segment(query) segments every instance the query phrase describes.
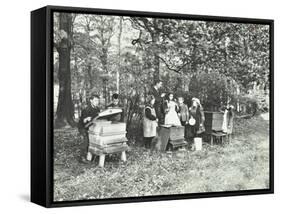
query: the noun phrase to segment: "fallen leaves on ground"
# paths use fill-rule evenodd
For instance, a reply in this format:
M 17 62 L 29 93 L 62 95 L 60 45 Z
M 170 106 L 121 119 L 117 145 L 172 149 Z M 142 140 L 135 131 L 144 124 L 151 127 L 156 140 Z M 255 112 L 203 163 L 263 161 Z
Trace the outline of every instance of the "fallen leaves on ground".
M 269 184 L 269 123 L 261 117 L 255 117 L 250 119 L 236 119 L 234 130 L 235 134 L 231 144 L 218 145 L 210 146 L 209 143 L 204 143 L 202 151 L 175 151 L 171 154 L 156 152 L 145 149 L 139 145 L 140 141 L 135 143 L 127 153 L 127 162 L 123 163 L 120 159 L 120 155 L 115 154 L 106 157 L 105 168 L 98 168 L 98 157 L 90 164 L 84 164 L 80 162 L 81 154 L 82 139 L 78 136 L 77 130 L 70 128 L 55 130 L 54 137 L 54 201 L 63 201 L 106 198 L 133 197 L 138 196 L 159 195 L 204 192 L 231 191 L 239 190 L 268 188 Z

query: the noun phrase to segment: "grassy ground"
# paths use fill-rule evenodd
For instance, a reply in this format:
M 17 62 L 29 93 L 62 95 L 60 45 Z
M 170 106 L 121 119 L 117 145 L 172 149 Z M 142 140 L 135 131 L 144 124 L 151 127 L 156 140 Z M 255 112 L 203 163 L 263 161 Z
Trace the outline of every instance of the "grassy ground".
M 209 192 L 269 188 L 269 121 L 260 116 L 249 119 L 236 119 L 234 130 L 235 134 L 231 144 L 219 145 L 215 145 L 211 147 L 208 143 L 203 143 L 203 151 L 176 151 L 171 154 L 153 152 L 136 145 L 131 145 L 131 149 L 127 154 L 127 163 L 121 163 L 119 155 L 113 155 L 106 158 L 105 168 L 101 169 L 97 167 L 97 158 L 92 164 L 86 165 L 79 162 L 80 156 L 80 148 L 81 140 L 77 135 L 77 131 L 73 129 L 56 130 L 54 142 L 55 146 L 54 151 L 54 200 L 57 201 L 120 197 L 175 194 L 184 193 Z

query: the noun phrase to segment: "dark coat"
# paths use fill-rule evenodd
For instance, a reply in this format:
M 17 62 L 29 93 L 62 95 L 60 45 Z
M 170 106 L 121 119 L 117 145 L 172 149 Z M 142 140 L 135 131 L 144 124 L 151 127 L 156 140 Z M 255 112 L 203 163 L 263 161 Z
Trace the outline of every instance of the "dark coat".
M 153 121 L 157 119 L 155 115 L 152 114 L 151 108 L 154 108 L 150 106 L 149 106 L 145 108 L 145 117 L 148 118 L 148 119 Z
M 155 99 L 155 104 L 160 104 L 162 100 L 161 96 L 161 92 L 160 91 L 155 89 L 155 87 L 152 87 L 149 94 L 153 95 Z
M 86 124 L 84 123 L 84 119 L 88 117 L 92 117 L 90 118 L 92 119 L 98 116 L 98 115 L 100 111 L 99 107 L 94 107 L 90 105 L 89 105 L 84 109 L 82 110 L 78 125 L 78 127 L 79 131 L 83 131 L 88 130 L 85 126 Z
M 149 94 L 154 96 L 155 100 L 154 109 L 155 107 L 156 115 L 159 121 L 158 123 L 160 124 L 164 124 L 165 112 L 164 104 L 164 100 L 161 96 L 161 91 L 157 90 L 156 90 L 153 86 L 150 90 Z
M 193 138 L 199 135 L 197 133 L 198 131 L 201 123 L 204 127 L 204 124 L 205 118 L 203 108 L 200 106 L 195 109 L 191 107 L 189 109 L 189 116 L 194 118 L 195 120 L 196 121 L 194 126 L 191 126 L 189 123 L 187 126 L 187 137 L 189 138 Z
M 181 122 L 185 122 L 189 120 L 189 110 L 186 104 L 181 104 L 183 105 L 179 105 L 178 114 L 179 114 L 180 120 Z
M 189 110 L 190 117 L 192 116 L 195 120 L 196 122 L 194 126 L 196 131 L 200 130 L 199 129 L 200 124 L 203 124 L 204 125 L 205 118 L 204 113 L 204 111 L 202 107 L 192 108 L 191 106 Z

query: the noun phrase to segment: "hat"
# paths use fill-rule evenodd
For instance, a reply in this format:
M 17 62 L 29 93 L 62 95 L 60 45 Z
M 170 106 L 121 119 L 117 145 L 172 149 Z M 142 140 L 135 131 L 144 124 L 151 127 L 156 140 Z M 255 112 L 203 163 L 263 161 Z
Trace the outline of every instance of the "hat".
M 192 99 L 192 103 L 193 101 L 198 103 L 198 105 L 201 105 L 200 100 L 197 98 L 193 97 Z

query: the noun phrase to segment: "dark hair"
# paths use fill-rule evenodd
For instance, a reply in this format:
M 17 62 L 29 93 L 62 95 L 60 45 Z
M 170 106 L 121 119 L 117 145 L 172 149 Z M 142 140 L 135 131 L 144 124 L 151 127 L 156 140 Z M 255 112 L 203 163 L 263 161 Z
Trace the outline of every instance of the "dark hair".
M 112 96 L 112 99 L 118 99 L 119 97 L 120 96 L 116 93 L 115 92 Z
M 175 98 L 175 94 L 171 92 L 169 92 L 168 94 L 167 92 L 165 99 L 169 101 L 170 99 L 169 97 L 172 93 L 174 100 Z
M 157 79 L 156 81 L 155 79 L 154 85 L 157 85 L 158 83 L 162 83 L 163 81 L 159 79 Z
M 91 94 L 89 98 L 89 100 L 91 100 L 95 98 L 99 99 L 99 95 L 95 94 Z

